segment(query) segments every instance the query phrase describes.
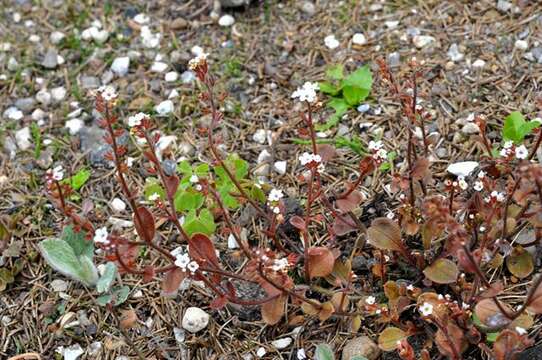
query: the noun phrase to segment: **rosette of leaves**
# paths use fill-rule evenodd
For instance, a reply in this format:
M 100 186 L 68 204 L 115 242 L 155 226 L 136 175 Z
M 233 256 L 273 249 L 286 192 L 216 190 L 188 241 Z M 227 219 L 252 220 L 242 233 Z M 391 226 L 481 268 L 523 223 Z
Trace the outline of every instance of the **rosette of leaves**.
M 516 145 L 521 144 L 526 136 L 530 134 L 534 129 L 538 128 L 542 124 L 536 120 L 527 121 L 521 113 L 517 111 L 510 113 L 505 119 L 504 124 L 502 131 L 502 136 L 504 141 L 513 141 Z
M 327 106 L 336 112 L 329 117 L 325 124 L 317 125 L 317 130 L 322 131 L 327 130 L 336 125 L 344 114 L 350 109 L 358 105 L 369 96 L 372 85 L 372 74 L 368 65 L 362 66 L 355 71 L 345 76 L 344 72 L 344 68 L 342 64 L 337 64 L 327 69 L 326 76 L 327 80 L 319 83 L 319 87 L 320 91 L 333 97 L 327 102 Z

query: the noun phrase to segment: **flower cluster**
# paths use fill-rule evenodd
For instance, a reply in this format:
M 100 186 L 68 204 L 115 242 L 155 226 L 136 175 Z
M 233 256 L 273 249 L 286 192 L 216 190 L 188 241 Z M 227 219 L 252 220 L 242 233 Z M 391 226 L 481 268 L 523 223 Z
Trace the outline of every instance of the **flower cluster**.
M 184 272 L 188 271 L 193 275 L 199 269 L 199 265 L 196 261 L 192 261 L 188 253 L 184 252 L 183 247 L 178 247 L 172 251 L 171 250 L 171 255 L 175 257 L 175 261 L 174 262 L 176 266 L 180 268 Z
M 505 194 L 501 192 L 496 191 L 492 191 L 490 194 L 490 196 L 485 198 L 484 200 L 486 203 L 495 202 L 503 202 L 505 199 Z
M 501 157 L 509 158 L 515 155 L 516 158 L 522 160 L 520 159 L 525 159 L 527 158 L 529 153 L 527 148 L 523 145 L 517 146 L 514 145 L 512 141 L 506 141 L 503 146 L 503 147 L 500 152 Z
M 115 90 L 112 86 L 102 86 L 96 90 L 95 94 L 97 95 L 99 94 L 104 101 L 109 102 L 113 102 L 117 99 L 118 95 Z
M 387 151 L 383 148 L 383 144 L 382 141 L 372 141 L 372 139 L 369 143 L 368 149 L 372 152 L 373 156 L 372 154 L 373 159 L 379 163 L 383 162 L 387 160 L 388 155 Z
M 144 119 L 149 118 L 149 115 L 145 113 L 141 112 L 129 117 L 128 120 L 128 125 L 131 127 L 141 126 Z
M 46 172 L 47 177 L 51 180 L 61 181 L 64 177 L 64 171 L 62 166 L 60 165 L 52 169 L 47 170 L 47 174 Z
M 324 170 L 324 165 L 322 162 L 322 157 L 318 154 L 304 152 L 299 158 L 301 165 L 312 168 L 312 167 L 316 167 L 318 172 L 323 172 Z
M 274 189 L 272 189 L 268 195 L 268 204 L 273 212 L 276 214 L 280 214 L 280 208 L 278 205 L 279 201 L 284 197 L 282 190 Z
M 315 91 L 319 89 L 319 85 L 317 83 L 305 82 L 303 86 L 298 88 L 297 90 L 292 93 L 291 97 L 293 98 L 297 98 L 301 101 L 306 101 L 310 103 L 314 103 L 317 99 L 317 95 Z
M 208 53 L 203 53 L 203 52 L 199 54 L 194 58 L 190 60 L 188 65 L 189 69 L 195 71 L 200 67 L 204 66 L 208 63 L 207 62 Z
M 96 245 L 106 248 L 108 248 L 112 246 L 112 242 L 110 241 L 109 234 L 106 227 L 102 227 L 95 230 L 93 240 Z

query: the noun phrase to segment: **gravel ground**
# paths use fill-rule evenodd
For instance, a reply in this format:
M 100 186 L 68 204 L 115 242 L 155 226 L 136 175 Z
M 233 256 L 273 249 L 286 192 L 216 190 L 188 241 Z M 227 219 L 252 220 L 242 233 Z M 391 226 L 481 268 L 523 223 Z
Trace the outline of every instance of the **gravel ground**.
M 224 102 L 225 124 L 220 131 L 226 152 L 236 152 L 250 163 L 253 173 L 281 186 L 293 197 L 299 192 L 294 173 L 299 146 L 295 145 L 298 107 L 289 96 L 302 82 L 322 80 L 327 65 L 342 63 L 351 69 L 367 63 L 377 71 L 375 59 L 386 58 L 400 79 L 406 62 L 413 57 L 424 62 L 424 73 L 419 85 L 420 96 L 436 120 L 429 126 L 436 139 L 433 157 L 442 172 L 450 161 L 470 158 L 477 148 L 474 137 L 478 131 L 471 114 L 485 114 L 491 127 L 490 138 L 496 138 L 503 118 L 515 109 L 534 117 L 542 66 L 542 8 L 534 1 L 360 1 L 253 1 L 251 5 L 221 9 L 207 0 L 103 2 L 0 0 L 0 214 L 4 222 L 13 224 L 13 236 L 0 258 L 0 269 L 20 270 L 4 290 L 0 281 L 0 359 L 28 352 L 51 360 L 63 353 L 65 359 L 136 359 L 132 347 L 138 347 L 144 359 L 245 359 L 256 358 L 265 350 L 264 359 L 296 359 L 300 348 L 312 359 L 315 343 L 328 341 L 339 353 L 346 342 L 355 335 L 348 332 L 343 321 L 335 320 L 320 324 L 313 319 L 297 325 L 264 326 L 257 311 L 229 308 L 219 312 L 208 308 L 210 293 L 194 286 L 174 299 L 159 297 L 159 285 L 127 276 L 122 281 L 133 289 L 124 308 L 135 309 L 139 326 L 124 333 L 119 332 L 115 315 L 93 304 L 95 294 L 52 271 L 38 255 L 36 243 L 60 233 L 61 219 L 51 206 L 43 191 L 45 170 L 62 163 L 70 175 L 85 167 L 91 170 L 91 178 L 79 192 L 80 198 L 90 198 L 97 204 L 96 219 L 105 223 L 113 215 L 108 203 L 120 191 L 111 183 L 112 169 L 104 157 L 109 146 L 103 141 L 89 91 L 107 83 L 119 90 L 121 118 L 138 111 L 152 111 L 164 133 L 175 135 L 174 158 L 205 159 L 205 139 L 197 131 L 209 118 L 199 110 L 194 74 L 187 70 L 187 61 L 200 51 L 207 52 L 220 90 L 229 95 Z M 383 132 L 386 146 L 400 153 L 405 146 L 405 132 L 398 120 L 399 108 L 377 79 L 371 94 L 362 108 L 350 111 L 337 126 L 318 135 L 325 139 L 356 136 L 366 145 L 372 133 Z M 212 315 L 207 329 L 192 335 L 181 328 L 182 313 L 190 306 L 199 306 Z M 355 171 L 358 154 L 344 148 L 329 174 L 338 177 Z M 370 199 L 385 192 L 383 179 L 373 178 L 363 186 Z M 333 34 L 340 45 L 330 50 L 323 39 Z M 281 350 L 271 342 L 286 337 L 294 340 Z M 375 338 L 375 328 L 362 326 L 360 333 Z M 227 253 L 226 239 L 219 239 L 217 247 Z M 363 34 L 356 45 L 351 41 L 355 33 Z M 257 160 L 265 149 L 269 154 L 264 162 Z M 386 201 L 383 213 L 393 207 L 393 201 Z

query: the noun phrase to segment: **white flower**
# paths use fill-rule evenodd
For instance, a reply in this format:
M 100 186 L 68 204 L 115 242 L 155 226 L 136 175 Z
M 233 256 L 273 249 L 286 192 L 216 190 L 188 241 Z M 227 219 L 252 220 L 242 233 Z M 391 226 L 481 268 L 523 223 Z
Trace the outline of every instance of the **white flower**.
M 379 158 L 383 160 L 387 159 L 388 154 L 386 150 L 384 149 L 379 149 L 376 154 Z
M 129 117 L 128 120 L 128 124 L 130 127 L 139 126 L 141 125 L 142 120 L 149 117 L 149 115 L 141 112 Z
M 377 151 L 383 148 L 383 145 L 382 141 L 375 141 L 371 140 L 368 146 L 369 150 L 372 150 Z
M 415 288 L 414 287 L 412 284 L 410 284 L 407 286 L 407 290 L 412 291 L 414 291 Z
M 474 190 L 479 192 L 483 190 L 484 186 L 482 181 L 476 181 L 473 186 Z
M 196 272 L 199 268 L 199 264 L 196 262 L 195 261 L 191 261 L 187 266 L 187 269 L 192 273 Z
M 61 181 L 62 180 L 64 176 L 64 172 L 63 167 L 59 165 L 52 170 L 52 178 L 57 181 Z
M 393 210 L 392 212 L 391 210 L 387 212 L 386 216 L 389 220 L 390 218 L 390 220 L 395 218 L 395 213 L 394 215 Z
M 175 265 L 182 269 L 184 271 L 186 271 L 187 266 L 189 265 L 191 261 L 189 255 L 186 253 L 177 253 L 175 257 Z
M 96 243 L 100 243 L 107 244 L 109 243 L 108 236 L 108 232 L 106 227 L 101 227 L 103 228 L 100 228 L 95 231 L 93 241 Z
M 499 202 L 503 202 L 505 199 L 505 195 L 503 193 L 495 191 L 492 191 L 490 195 L 490 196 L 494 198 Z
M 516 158 L 521 159 L 526 159 L 528 155 L 528 151 L 526 147 L 523 145 L 520 146 L 515 148 L 515 154 Z
M 281 259 L 275 259 L 273 264 L 271 267 L 272 270 L 277 272 L 286 270 L 288 268 L 289 264 L 288 260 L 287 258 L 283 258 Z
M 329 35 L 324 38 L 324 42 L 327 48 L 328 47 L 329 49 L 333 49 L 337 48 L 340 44 L 339 42 L 333 34 L 331 35 Z
M 506 148 L 504 148 L 500 150 L 500 156 L 503 157 L 508 157 L 510 152 L 510 150 Z
M 429 303 L 425 302 L 424 302 L 418 309 L 423 316 L 428 316 L 432 314 L 433 312 L 433 305 Z
M 521 327 L 517 326 L 516 325 L 515 330 L 519 335 L 523 335 L 527 334 L 527 333 L 526 329 L 525 329 Z
M 477 177 L 480 179 L 483 179 L 486 175 L 486 173 L 482 170 L 478 173 Z
M 370 296 L 365 299 L 365 303 L 369 305 L 374 305 L 376 301 L 376 298 L 374 296 Z
M 176 248 L 170 252 L 171 255 L 175 257 L 179 256 L 179 255 L 183 254 L 184 251 L 182 247 L 178 247 Z
M 302 165 L 306 165 L 313 162 L 318 163 L 319 163 L 323 160 L 322 159 L 320 155 L 306 152 L 304 152 L 299 158 L 299 160 Z
M 282 190 L 274 189 L 272 189 L 269 194 L 268 196 L 268 200 L 271 202 L 279 201 L 280 199 L 284 197 Z
M 151 194 L 148 198 L 149 201 L 156 201 L 160 199 L 160 195 L 159 194 L 155 192 L 156 193 Z
M 197 183 L 199 180 L 198 176 L 194 174 L 189 178 L 190 183 L 191 182 L 192 183 Z
M 195 70 L 200 66 L 204 65 L 207 61 L 208 53 L 205 53 L 203 52 L 199 54 L 194 58 L 190 60 L 188 66 L 190 70 Z
M 103 86 L 99 88 L 98 88 L 97 92 L 101 94 L 102 98 L 106 101 L 111 101 L 115 100 L 118 96 L 115 90 L 112 86 Z
M 273 207 L 272 208 L 273 213 L 278 214 L 276 215 L 280 214 L 280 208 L 277 206 Z
M 317 83 L 305 82 L 303 86 L 298 88 L 297 89 L 297 90 L 292 93 L 291 97 L 294 98 L 298 98 L 300 102 L 301 101 L 306 101 L 312 103 L 316 101 L 317 97 L 316 90 L 320 89 Z
M 513 146 L 513 142 L 511 141 L 507 141 L 503 144 L 503 148 L 508 149 L 512 147 Z

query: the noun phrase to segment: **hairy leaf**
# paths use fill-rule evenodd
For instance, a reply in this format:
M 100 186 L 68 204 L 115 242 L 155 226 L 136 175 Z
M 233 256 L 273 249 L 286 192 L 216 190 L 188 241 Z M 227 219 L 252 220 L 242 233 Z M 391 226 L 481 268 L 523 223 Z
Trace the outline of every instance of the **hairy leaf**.
M 402 249 L 401 244 L 401 232 L 397 223 L 385 217 L 381 217 L 373 220 L 367 232 L 368 242 L 375 247 L 382 250 L 393 250 L 398 251 Z
M 335 359 L 333 351 L 329 345 L 325 343 L 324 343 L 317 345 L 315 352 L 315 360 L 333 360 Z
M 105 269 L 103 274 L 98 280 L 96 285 L 96 289 L 98 293 L 103 293 L 109 291 L 110 288 L 114 280 L 117 273 L 117 268 L 114 262 L 109 262 L 105 265 Z
M 279 296 L 270 301 L 264 303 L 261 307 L 261 311 L 262 317 L 265 323 L 269 325 L 274 325 L 278 323 L 281 319 L 284 313 L 287 296 L 283 295 L 279 295 Z
M 405 339 L 407 337 L 406 333 L 402 330 L 398 328 L 394 327 L 388 327 L 382 331 L 379 336 L 378 341 L 378 345 L 382 350 L 387 351 L 392 351 L 396 349 L 398 341 Z
M 356 190 L 355 190 L 346 196 L 347 197 L 337 199 L 336 203 L 338 208 L 343 212 L 347 212 L 352 211 L 358 207 L 364 199 L 362 193 Z
M 167 272 L 162 282 L 162 291 L 163 295 L 168 296 L 175 296 L 180 285 L 186 276 L 186 272 L 181 269 L 177 267 Z
M 330 274 L 333 270 L 335 258 L 331 250 L 324 247 L 312 247 L 308 249 L 308 256 L 310 277 L 324 277 Z

